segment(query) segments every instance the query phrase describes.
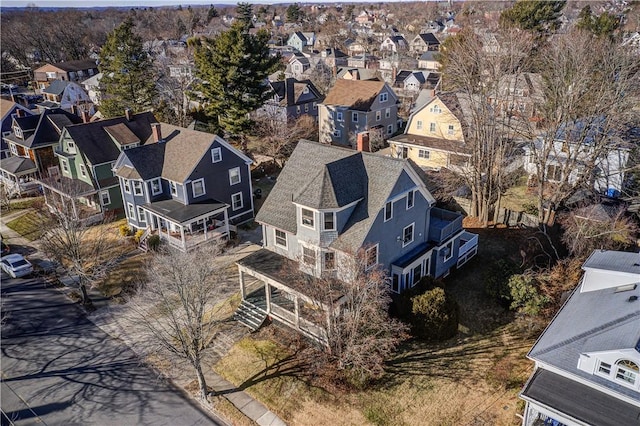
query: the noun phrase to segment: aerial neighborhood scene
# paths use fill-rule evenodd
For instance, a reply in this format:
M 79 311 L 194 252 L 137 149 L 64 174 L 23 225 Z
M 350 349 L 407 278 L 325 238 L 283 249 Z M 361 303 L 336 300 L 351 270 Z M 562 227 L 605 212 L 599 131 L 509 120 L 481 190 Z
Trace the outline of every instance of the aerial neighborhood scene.
M 640 426 L 640 2 L 620 0 L 571 0 L 215 3 L 199 0 L 5 1 L 0 5 L 1 95 L 0 203 L 1 265 L 0 415 L 3 425 L 405 425 Z

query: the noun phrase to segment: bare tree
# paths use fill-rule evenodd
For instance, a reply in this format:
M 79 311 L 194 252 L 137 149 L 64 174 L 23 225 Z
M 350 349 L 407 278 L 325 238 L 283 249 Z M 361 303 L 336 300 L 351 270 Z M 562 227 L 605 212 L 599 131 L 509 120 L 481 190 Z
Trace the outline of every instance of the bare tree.
M 531 157 L 536 169 L 539 221 L 546 222 L 552 212 L 580 188 L 593 188 L 594 180 L 600 178 L 606 180 L 609 176 L 597 176 L 599 170 L 606 174 L 606 167 L 601 167 L 609 153 L 619 148 L 622 143 L 621 136 L 629 126 L 637 126 L 638 118 L 637 106 L 640 102 L 640 67 L 633 53 L 618 46 L 606 38 L 597 38 L 588 33 L 576 31 L 570 33 L 558 35 L 540 57 L 544 86 L 544 103 L 541 111 L 542 117 L 537 128 L 531 128 L 529 134 Z
M 282 167 L 300 139 L 308 139 L 317 140 L 318 136 L 318 126 L 314 117 L 307 115 L 303 115 L 297 118 L 287 118 L 279 109 L 268 106 L 268 105 L 257 114 L 255 132 L 259 138 L 259 142 L 258 151 L 264 155 L 271 157 L 279 167 Z
M 197 376 L 200 397 L 207 401 L 207 386 L 202 366 L 203 360 L 215 339 L 223 321 L 218 314 L 221 306 L 219 302 L 235 288 L 229 281 L 227 276 L 228 266 L 220 257 L 222 250 L 221 245 L 210 244 L 187 253 L 167 249 L 154 256 L 146 269 L 147 280 L 136 295 L 128 301 L 126 317 L 132 327 L 139 328 L 139 338 L 137 342 L 140 349 L 148 354 L 165 355 L 171 361 L 176 359 L 186 361 L 192 366 Z

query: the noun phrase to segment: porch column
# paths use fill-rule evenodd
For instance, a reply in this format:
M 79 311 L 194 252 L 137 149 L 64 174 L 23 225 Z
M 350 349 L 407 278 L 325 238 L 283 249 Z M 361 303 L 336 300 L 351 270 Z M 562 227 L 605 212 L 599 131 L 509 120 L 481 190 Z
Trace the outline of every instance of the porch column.
M 227 209 L 225 209 L 224 212 L 225 230 L 228 239 L 230 237 L 229 222 Z
M 271 311 L 271 301 L 270 286 L 269 284 L 265 282 L 265 286 L 266 304 L 266 309 L 268 315 Z
M 296 328 L 299 328 L 299 303 L 298 296 L 296 295 L 294 295 L 294 306 L 295 320 L 295 324 Z
M 75 198 L 73 198 L 71 199 L 72 207 L 75 220 L 79 218 L 77 212 L 76 206 L 76 202 Z
M 181 238 L 181 242 L 184 249 L 186 250 L 186 244 L 184 231 L 184 227 L 183 225 L 179 225 L 180 229 Z
M 239 279 L 241 295 L 241 299 L 243 300 L 246 298 L 245 285 L 244 277 L 244 273 L 241 269 L 239 272 Z

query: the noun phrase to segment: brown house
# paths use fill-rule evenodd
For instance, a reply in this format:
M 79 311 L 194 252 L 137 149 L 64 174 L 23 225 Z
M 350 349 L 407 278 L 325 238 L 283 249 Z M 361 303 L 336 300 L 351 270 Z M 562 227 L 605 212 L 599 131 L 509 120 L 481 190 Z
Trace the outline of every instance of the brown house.
M 46 64 L 41 67 L 34 70 L 34 79 L 37 83 L 37 87 L 42 90 L 48 87 L 52 81 L 56 80 L 80 82 L 98 73 L 98 67 L 95 60 L 88 59 L 86 60 L 77 60 L 51 64 Z

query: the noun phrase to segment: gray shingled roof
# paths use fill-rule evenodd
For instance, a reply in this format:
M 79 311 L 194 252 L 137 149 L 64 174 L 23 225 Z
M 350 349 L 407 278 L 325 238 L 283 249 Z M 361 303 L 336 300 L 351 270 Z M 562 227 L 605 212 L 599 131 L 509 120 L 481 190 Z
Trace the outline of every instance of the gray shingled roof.
M 385 204 L 399 177 L 408 168 L 417 173 L 425 186 L 424 175 L 414 163 L 406 161 L 305 140 L 301 140 L 280 174 L 276 183 L 256 217 L 256 221 L 293 233 L 297 233 L 296 215 L 294 202 L 318 208 L 330 208 L 344 205 L 362 198 L 355 208 L 337 240 L 333 242 L 332 247 L 340 251 L 354 252 L 365 243 L 365 239 L 376 217 Z M 316 173 L 309 173 L 314 170 L 320 170 Z
M 16 156 L 12 156 L 7 158 L 0 160 L 0 169 L 5 171 L 12 175 L 17 176 L 30 173 L 37 171 L 37 168 L 35 164 L 31 159 L 23 157 Z
M 127 157 L 130 163 L 137 173 L 139 177 L 134 176 L 124 168 L 121 168 L 116 171 L 116 175 L 120 176 L 127 179 L 132 178 L 147 180 L 153 179 L 158 177 L 162 174 L 162 169 L 166 144 L 157 144 L 153 143 L 123 151 L 123 155 Z
M 42 91 L 43 93 L 52 94 L 59 96 L 63 93 L 66 88 L 70 83 L 69 81 L 57 80 L 55 80 L 51 82 L 49 86 Z
M 38 121 L 35 132 L 29 137 L 23 141 L 19 141 L 20 144 L 30 148 L 36 148 L 57 143 L 59 140 L 61 132 L 64 128 L 82 121 L 80 117 L 58 108 L 54 109 L 46 110 L 38 116 L 29 117 L 29 121 L 37 117 Z

